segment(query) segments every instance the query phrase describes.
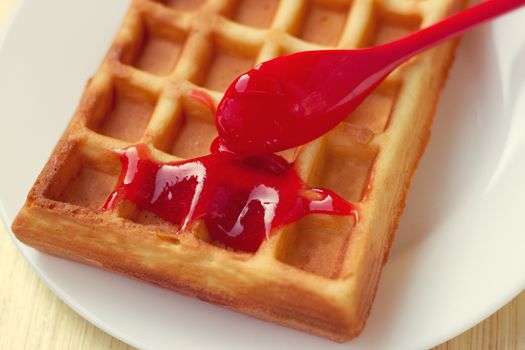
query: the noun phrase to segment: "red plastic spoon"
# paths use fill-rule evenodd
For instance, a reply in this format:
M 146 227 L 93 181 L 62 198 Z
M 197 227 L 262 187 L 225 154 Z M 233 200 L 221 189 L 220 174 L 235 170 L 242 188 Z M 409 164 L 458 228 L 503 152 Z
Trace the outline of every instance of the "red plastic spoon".
M 262 63 L 234 80 L 226 92 L 217 109 L 216 120 L 219 136 L 211 150 L 228 150 L 242 157 L 272 153 L 304 144 L 322 135 L 346 118 L 385 78 L 392 70 L 417 53 L 446 40 L 459 35 L 468 29 L 483 22 L 494 18 L 525 4 L 525 0 L 487 0 L 452 16 L 434 25 L 418 31 L 404 38 L 384 45 L 366 49 L 352 50 L 329 50 L 304 52 L 281 57 Z

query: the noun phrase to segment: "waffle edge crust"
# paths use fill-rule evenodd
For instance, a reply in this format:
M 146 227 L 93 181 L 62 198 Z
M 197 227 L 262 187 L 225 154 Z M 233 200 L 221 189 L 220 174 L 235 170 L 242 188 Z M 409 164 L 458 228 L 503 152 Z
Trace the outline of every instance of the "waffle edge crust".
M 207 92 L 217 104 L 229 82 L 256 63 L 281 55 L 304 50 L 367 47 L 389 41 L 436 22 L 465 6 L 464 0 L 238 0 L 134 0 L 110 49 L 96 74 L 89 82 L 74 116 L 30 192 L 11 228 L 19 240 L 41 251 L 119 273 L 262 319 L 341 342 L 347 341 L 359 335 L 365 325 L 400 217 L 411 178 L 429 138 L 434 111 L 458 42 L 448 42 L 417 56 L 396 70 L 349 118 L 323 137 L 281 155 L 294 162 L 298 172 L 307 183 L 332 189 L 353 203 L 359 211 L 359 218 L 313 215 L 275 231 L 254 255 L 232 251 L 209 241 L 203 224 L 198 222 L 186 232 L 176 234 L 178 228 L 147 212 L 140 212 L 129 203 L 123 203 L 113 212 L 99 210 L 116 183 L 121 163 L 111 151 L 141 142 L 149 146 L 155 158 L 162 161 L 175 161 L 206 154 L 215 133 L 213 115 L 187 95 L 192 90 Z

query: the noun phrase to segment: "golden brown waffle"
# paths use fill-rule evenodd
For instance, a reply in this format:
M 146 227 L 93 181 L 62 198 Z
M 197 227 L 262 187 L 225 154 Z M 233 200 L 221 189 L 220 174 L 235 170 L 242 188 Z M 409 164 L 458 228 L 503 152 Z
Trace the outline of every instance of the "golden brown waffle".
M 359 334 L 364 326 L 404 203 L 411 177 L 429 136 L 433 112 L 453 56 L 455 44 L 451 42 L 422 54 L 396 70 L 348 119 L 322 138 L 300 148 L 282 152 L 290 160 L 294 160 L 299 173 L 311 185 L 332 189 L 357 206 L 360 218 L 313 215 L 277 231 L 254 255 L 231 251 L 207 241 L 205 228 L 199 223 L 189 232 L 177 235 L 175 227 L 149 213 L 137 211 L 132 205 L 124 204 L 113 212 L 98 211 L 115 185 L 121 165 L 111 150 L 141 142 L 149 145 L 158 160 L 173 161 L 207 154 L 211 140 L 216 136 L 213 117 L 204 106 L 186 95 L 193 89 L 209 92 L 217 104 L 231 79 L 257 63 L 284 54 L 313 49 L 366 47 L 392 40 L 419 28 L 437 22 L 463 6 L 464 0 L 237 0 L 134 0 L 109 52 L 97 73 L 87 86 L 78 110 L 32 189 L 24 206 L 13 224 L 13 230 L 21 241 L 43 251 L 121 273 L 267 320 L 340 341 L 345 341 Z

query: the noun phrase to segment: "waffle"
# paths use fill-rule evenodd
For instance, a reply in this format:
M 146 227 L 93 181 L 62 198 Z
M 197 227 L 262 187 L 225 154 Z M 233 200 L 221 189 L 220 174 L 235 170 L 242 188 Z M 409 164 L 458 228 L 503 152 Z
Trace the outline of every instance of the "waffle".
M 86 88 L 77 111 L 30 192 L 26 202 L 13 224 L 13 231 L 21 241 L 42 251 L 120 273 L 263 319 L 342 342 L 357 336 L 364 327 L 400 216 L 411 177 L 427 142 L 438 96 L 453 58 L 456 43 L 448 42 L 414 58 L 393 72 L 365 102 L 334 130 L 307 145 L 282 152 L 309 185 L 329 188 L 356 205 L 360 218 L 313 215 L 276 230 L 255 254 L 233 251 L 208 240 L 204 224 L 197 222 L 190 231 L 177 234 L 177 227 L 126 202 L 110 213 L 99 210 L 116 184 L 121 165 L 113 150 L 141 143 L 148 145 L 154 158 L 160 161 L 177 161 L 207 154 L 216 132 L 212 113 L 190 94 L 195 90 L 208 93 L 216 105 L 233 78 L 258 63 L 281 55 L 305 50 L 367 47 L 393 40 L 419 28 L 437 22 L 463 6 L 464 0 L 238 0 L 134 0 L 110 49 L 99 69 Z

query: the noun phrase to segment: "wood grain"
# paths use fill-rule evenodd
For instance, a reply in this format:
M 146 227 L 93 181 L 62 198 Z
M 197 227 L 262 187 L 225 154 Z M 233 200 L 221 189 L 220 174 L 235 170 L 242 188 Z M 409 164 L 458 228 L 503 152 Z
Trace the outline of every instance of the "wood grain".
M 83 319 L 58 299 L 36 275 L 16 249 L 4 228 L 0 227 L 0 349 L 94 349 L 124 350 L 133 348 L 110 336 Z M 486 350 L 525 349 L 525 291 L 499 311 L 472 329 L 433 349 L 436 350 L 448 350 L 479 349 Z M 0 0 L 0 30 L 12 8 L 16 0 Z

